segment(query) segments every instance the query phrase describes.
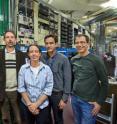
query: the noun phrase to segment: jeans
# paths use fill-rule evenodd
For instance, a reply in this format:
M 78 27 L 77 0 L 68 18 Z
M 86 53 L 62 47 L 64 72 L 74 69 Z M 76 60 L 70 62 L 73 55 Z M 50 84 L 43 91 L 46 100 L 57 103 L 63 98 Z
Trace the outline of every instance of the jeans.
M 94 105 L 90 104 L 86 101 L 80 99 L 79 97 L 75 96 L 71 96 L 71 101 L 72 107 L 74 114 L 75 120 L 75 124 L 95 124 L 96 122 L 96 116 L 93 116 L 91 112 L 92 112 L 93 106 Z

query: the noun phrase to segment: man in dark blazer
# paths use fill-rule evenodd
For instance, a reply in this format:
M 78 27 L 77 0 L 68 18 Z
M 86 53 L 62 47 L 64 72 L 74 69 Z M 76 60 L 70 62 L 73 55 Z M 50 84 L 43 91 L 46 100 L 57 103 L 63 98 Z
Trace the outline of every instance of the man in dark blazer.
M 18 103 L 17 84 L 17 80 L 18 72 L 21 66 L 21 65 L 25 63 L 25 58 L 24 54 L 20 51 L 16 49 L 15 50 L 16 40 L 16 36 L 14 32 L 9 30 L 10 31 L 6 31 L 4 34 L 5 48 L 1 51 L 0 52 L 0 109 L 2 112 L 2 118 L 3 124 L 10 124 L 11 121 L 10 116 L 9 110 L 13 110 L 12 111 L 14 117 L 14 121 L 17 123 L 15 124 L 21 124 L 21 121 L 19 107 Z M 9 108 L 10 107 L 12 108 Z

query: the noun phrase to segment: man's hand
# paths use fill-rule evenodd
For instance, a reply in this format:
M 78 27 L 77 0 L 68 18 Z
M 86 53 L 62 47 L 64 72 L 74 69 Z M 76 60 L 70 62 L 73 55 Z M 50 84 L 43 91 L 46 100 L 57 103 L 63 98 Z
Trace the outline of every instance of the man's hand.
M 58 105 L 60 109 L 63 109 L 66 105 L 66 103 L 62 100 L 60 100 L 59 105 Z
M 96 102 L 89 102 L 89 103 L 94 105 L 94 107 L 92 111 L 92 115 L 94 116 L 98 114 L 101 108 L 101 106 Z

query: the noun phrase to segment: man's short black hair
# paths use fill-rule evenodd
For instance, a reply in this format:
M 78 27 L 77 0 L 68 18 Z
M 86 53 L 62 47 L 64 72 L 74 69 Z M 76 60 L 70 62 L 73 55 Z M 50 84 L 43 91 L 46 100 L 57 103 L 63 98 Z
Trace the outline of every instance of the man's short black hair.
M 44 43 L 45 42 L 47 38 L 53 38 L 56 44 L 57 42 L 58 44 L 58 39 L 56 35 L 52 34 L 48 34 L 50 35 L 46 35 L 44 39 Z
M 77 37 L 85 37 L 85 38 L 88 44 L 90 41 L 90 40 L 88 36 L 84 34 L 78 34 L 77 36 L 76 34 L 75 41 Z

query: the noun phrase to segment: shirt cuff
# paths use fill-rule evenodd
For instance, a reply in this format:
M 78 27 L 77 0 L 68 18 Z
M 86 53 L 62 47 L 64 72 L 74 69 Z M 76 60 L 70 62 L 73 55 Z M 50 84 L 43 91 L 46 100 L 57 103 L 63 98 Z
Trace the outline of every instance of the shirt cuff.
M 67 94 L 63 94 L 63 98 L 62 96 L 63 101 L 65 101 L 65 103 L 68 99 L 69 95 Z
M 26 89 L 24 88 L 20 88 L 22 89 L 17 89 L 17 90 L 19 93 L 26 92 Z

